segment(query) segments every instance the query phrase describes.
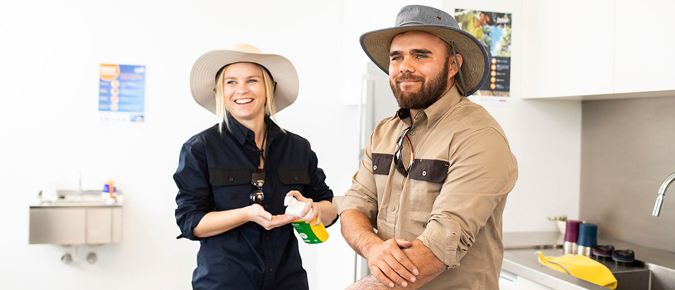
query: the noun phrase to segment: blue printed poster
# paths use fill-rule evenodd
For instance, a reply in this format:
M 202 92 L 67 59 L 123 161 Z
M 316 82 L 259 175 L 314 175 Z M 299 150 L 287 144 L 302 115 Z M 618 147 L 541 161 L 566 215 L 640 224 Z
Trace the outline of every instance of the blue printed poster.
M 99 86 L 99 121 L 106 123 L 140 123 L 144 121 L 145 89 L 145 65 L 100 64 L 99 75 L 100 73 Z
M 476 37 L 483 45 L 487 50 L 490 63 L 490 74 L 486 83 L 473 95 L 468 98 L 475 102 L 497 105 L 503 105 L 508 104 L 510 93 L 511 51 L 512 19 L 512 14 L 507 13 L 483 11 L 460 9 L 455 9 L 455 17 L 462 30 L 466 31 Z

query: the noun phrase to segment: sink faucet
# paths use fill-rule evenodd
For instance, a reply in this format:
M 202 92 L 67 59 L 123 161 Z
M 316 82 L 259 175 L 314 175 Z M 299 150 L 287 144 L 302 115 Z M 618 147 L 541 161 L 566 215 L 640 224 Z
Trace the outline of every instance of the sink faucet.
M 78 194 L 78 198 L 81 199 L 83 195 L 84 192 L 82 186 L 82 173 L 80 172 L 79 171 L 77 176 L 78 178 L 78 187 L 79 191 Z
M 652 215 L 655 216 L 659 216 L 660 214 L 661 209 L 666 190 L 667 190 L 668 186 L 675 180 L 675 173 L 672 173 L 665 179 L 660 188 L 658 192 L 658 196 L 655 205 Z

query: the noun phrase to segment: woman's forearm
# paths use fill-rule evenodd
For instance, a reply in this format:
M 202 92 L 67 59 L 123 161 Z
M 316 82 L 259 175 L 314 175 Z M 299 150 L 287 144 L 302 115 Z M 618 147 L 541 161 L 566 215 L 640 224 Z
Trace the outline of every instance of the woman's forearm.
M 246 212 L 247 207 L 243 208 L 223 211 L 215 211 L 207 213 L 193 230 L 194 237 L 202 238 L 211 237 L 228 231 L 250 221 Z

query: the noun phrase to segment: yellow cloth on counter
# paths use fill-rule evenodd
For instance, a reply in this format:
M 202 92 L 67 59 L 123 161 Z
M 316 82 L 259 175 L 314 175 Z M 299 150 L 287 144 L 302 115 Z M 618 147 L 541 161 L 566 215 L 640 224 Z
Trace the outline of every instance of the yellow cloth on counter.
M 600 263 L 583 255 L 577 255 L 569 254 L 559 257 L 546 257 L 541 251 L 537 251 L 538 257 L 540 263 L 550 268 L 573 276 L 590 282 L 599 285 L 612 289 L 617 289 L 617 281 L 613 274 L 607 267 Z

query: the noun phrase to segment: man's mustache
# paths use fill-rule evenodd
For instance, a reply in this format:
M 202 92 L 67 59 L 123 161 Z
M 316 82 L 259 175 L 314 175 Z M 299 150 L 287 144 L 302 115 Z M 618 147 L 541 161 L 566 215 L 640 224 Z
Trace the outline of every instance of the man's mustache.
M 398 84 L 399 84 L 404 81 L 414 81 L 423 82 L 424 80 L 424 78 L 419 76 L 415 76 L 411 74 L 404 74 L 399 76 L 395 79 L 395 83 Z

